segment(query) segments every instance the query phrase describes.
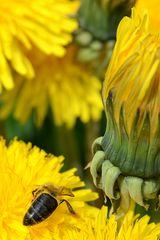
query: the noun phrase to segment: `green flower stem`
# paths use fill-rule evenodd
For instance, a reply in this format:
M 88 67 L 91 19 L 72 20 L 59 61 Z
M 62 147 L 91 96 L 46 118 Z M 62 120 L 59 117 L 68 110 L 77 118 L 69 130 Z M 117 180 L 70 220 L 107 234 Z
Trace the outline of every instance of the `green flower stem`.
M 76 129 L 75 128 L 71 129 L 68 129 L 64 126 L 60 126 L 62 127 L 56 127 L 56 137 L 57 143 L 54 142 L 54 145 L 57 144 L 57 146 L 61 154 L 65 156 L 66 160 L 65 168 L 68 168 L 77 167 L 78 170 L 80 175 L 82 176 L 82 171 L 80 158 L 78 150 L 78 145 L 76 133 Z M 53 138 L 55 139 L 55 131 L 52 133 L 54 134 Z

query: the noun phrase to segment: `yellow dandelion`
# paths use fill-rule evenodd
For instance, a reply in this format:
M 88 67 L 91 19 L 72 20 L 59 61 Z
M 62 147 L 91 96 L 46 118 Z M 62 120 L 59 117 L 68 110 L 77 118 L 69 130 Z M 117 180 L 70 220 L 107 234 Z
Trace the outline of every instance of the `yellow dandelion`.
M 103 101 L 106 113 L 107 123 L 106 131 L 103 137 L 98 138 L 93 145 L 93 150 L 95 154 L 91 167 L 91 171 L 96 185 L 104 190 L 105 194 L 111 199 L 114 210 L 121 216 L 127 211 L 130 205 L 131 200 L 148 209 L 149 199 L 154 199 L 159 202 L 160 178 L 160 123 L 159 119 L 160 113 L 160 38 L 159 34 L 152 34 L 148 29 L 148 14 L 145 10 L 140 16 L 134 8 L 131 17 L 124 17 L 120 23 L 117 32 L 117 39 L 111 60 L 107 70 L 103 87 Z
M 102 208 L 93 219 L 85 219 L 79 230 L 78 228 L 66 229 L 65 234 L 63 239 L 66 240 L 131 240 L 129 239 L 136 240 L 150 240 L 148 239 L 156 240 L 160 233 L 160 224 L 149 223 L 149 218 L 147 215 L 139 219 L 138 220 L 138 216 L 134 216 L 133 212 L 129 211 L 125 217 L 120 228 L 118 230 L 117 222 L 114 215 L 113 214 L 110 218 L 106 219 L 107 213 L 107 209 L 106 207 L 102 207 Z
M 119 123 L 120 110 L 123 104 L 125 111 L 126 131 L 130 133 L 137 110 L 139 109 L 141 113 L 141 117 L 142 119 L 145 112 L 150 112 L 151 130 L 151 135 L 155 132 L 158 122 L 158 117 L 160 110 L 160 82 L 159 78 L 160 68 L 160 38 L 158 34 L 151 34 L 148 30 L 148 15 L 146 11 L 141 17 L 134 11 L 132 13 L 132 18 L 124 17 L 120 24 L 117 31 L 117 40 L 110 64 L 105 77 L 103 92 L 104 103 L 111 89 L 115 93 L 114 106 L 114 112 L 117 125 Z
M 33 147 L 30 143 L 27 144 L 21 141 L 14 140 L 7 146 L 2 138 L 0 141 L 1 164 L 0 173 L 1 182 L 0 191 L 0 213 L 1 211 L 0 220 L 0 231 L 2 240 L 17 239 L 25 240 L 38 239 L 56 239 L 56 237 L 63 232 L 63 227 L 73 225 L 78 221 L 76 220 L 85 214 L 92 215 L 91 208 L 84 201 L 89 201 L 97 198 L 97 194 L 92 192 L 91 190 L 84 189 L 75 190 L 85 185 L 75 174 L 76 169 L 72 169 L 61 173 L 61 169 L 63 165 L 63 156 L 57 157 L 52 155 L 48 155 L 37 147 Z M 71 214 L 64 203 L 60 204 L 49 218 L 38 224 L 28 227 L 23 225 L 23 220 L 24 216 L 31 204 L 33 197 L 31 192 L 38 187 L 47 183 L 51 183 L 55 186 L 59 187 L 60 186 L 71 189 L 75 197 L 65 197 L 73 208 L 76 214 Z
M 10 0 L 4 1 L 0 0 L 0 73 L 0 89 L 3 85 L 7 89 L 11 89 L 14 85 L 13 81 L 12 70 L 16 71 L 19 74 L 28 78 L 32 78 L 34 75 L 34 69 L 28 57 L 28 52 L 34 48 L 41 50 L 45 54 L 52 54 L 59 57 L 65 55 L 65 50 L 64 46 L 71 41 L 71 33 L 77 28 L 77 24 L 75 20 L 69 16 L 75 14 L 78 6 L 78 1 L 60 0 L 61 1 L 51 0 L 35 0 L 31 1 L 27 0 L 19 1 L 21 0 Z
M 149 28 L 151 32 L 160 32 L 160 16 L 158 12 L 159 2 L 158 0 L 149 1 L 141 0 L 137 0 L 136 3 L 136 7 L 138 11 L 143 11 L 143 9 L 147 9 L 149 13 Z
M 36 71 L 36 77 L 31 81 L 25 81 L 18 79 L 17 80 L 15 88 L 11 91 L 6 91 L 1 97 L 1 99 L 4 104 L 0 111 L 0 117 L 5 119 L 13 108 L 14 102 L 16 106 L 14 110 L 14 117 L 22 123 L 25 123 L 34 108 L 36 112 L 36 122 L 39 127 L 41 125 L 46 115 L 49 105 L 51 106 L 55 122 L 58 126 L 64 123 L 69 127 L 72 127 L 78 117 L 85 123 L 92 119 L 96 121 L 101 118 L 102 106 L 100 93 L 101 83 L 94 75 L 93 76 L 86 66 L 75 61 L 76 49 L 72 46 L 68 48 L 67 53 L 63 58 L 48 57 L 44 58 L 40 53 L 36 58 L 34 54 L 34 67 Z

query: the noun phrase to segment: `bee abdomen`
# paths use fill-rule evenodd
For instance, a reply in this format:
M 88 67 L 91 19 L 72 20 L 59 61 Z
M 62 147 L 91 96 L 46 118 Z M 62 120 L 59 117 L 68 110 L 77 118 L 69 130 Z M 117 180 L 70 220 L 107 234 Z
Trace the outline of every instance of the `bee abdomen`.
M 33 202 L 31 206 L 28 210 L 24 217 L 23 221 L 23 225 L 33 225 L 38 223 L 49 217 L 57 207 L 58 205 L 57 200 L 53 197 L 50 195 L 46 193 L 43 193 Z

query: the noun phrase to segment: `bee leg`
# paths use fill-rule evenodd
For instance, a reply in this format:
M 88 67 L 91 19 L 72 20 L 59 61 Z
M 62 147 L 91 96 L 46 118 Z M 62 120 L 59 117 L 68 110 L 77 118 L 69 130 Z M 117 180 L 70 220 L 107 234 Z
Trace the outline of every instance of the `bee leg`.
M 34 197 L 38 194 L 36 193 L 38 190 L 38 188 L 37 188 L 33 190 L 32 193 L 33 197 Z
M 70 213 L 75 214 L 76 214 L 72 207 L 68 201 L 64 199 L 62 199 L 59 204 L 63 203 L 64 202 L 65 202 L 67 206 Z
M 37 188 L 33 190 L 32 193 L 33 197 L 36 198 L 38 194 L 42 193 L 44 190 L 41 188 Z

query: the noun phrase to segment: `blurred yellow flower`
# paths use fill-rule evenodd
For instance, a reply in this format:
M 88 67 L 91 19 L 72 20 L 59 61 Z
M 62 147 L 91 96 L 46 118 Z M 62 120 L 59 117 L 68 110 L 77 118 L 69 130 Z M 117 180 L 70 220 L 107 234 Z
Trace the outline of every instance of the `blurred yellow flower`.
M 45 118 L 49 105 L 51 106 L 55 122 L 58 126 L 64 123 L 69 127 L 72 127 L 78 117 L 85 123 L 92 119 L 96 121 L 100 118 L 103 106 L 102 106 L 100 93 L 101 85 L 100 81 L 90 72 L 89 67 L 79 63 L 76 60 L 76 48 L 70 45 L 64 58 L 59 58 L 51 56 L 45 57 L 39 52 L 39 55 L 33 52 L 34 58 L 32 59 L 32 54 L 30 57 L 32 60 L 34 68 L 37 76 L 32 80 L 28 81 L 24 81 L 23 79 L 17 79 L 14 90 L 3 92 L 0 99 L 4 102 L 0 111 L 0 118 L 6 118 L 8 114 L 12 111 L 14 103 L 15 104 L 14 117 L 22 123 L 25 123 L 34 108 L 36 112 L 36 123 L 39 127 Z
M 152 0 L 147 1 L 143 0 L 137 0 L 136 3 L 136 7 L 139 12 L 145 10 L 143 9 L 147 9 L 149 13 L 149 28 L 151 32 L 160 32 L 160 23 L 159 6 L 159 2 L 158 0 L 154 0 L 150 1 Z
M 32 0 L 34 1 L 26 0 L 8 0 L 4 1 L 0 0 L 0 73 L 0 91 L 3 85 L 7 89 L 13 88 L 14 83 L 13 81 L 12 70 L 27 78 L 32 78 L 34 75 L 34 69 L 30 60 L 28 57 L 28 53 L 32 48 L 41 50 L 45 55 L 52 54 L 59 57 L 63 56 L 65 54 L 65 50 L 64 46 L 71 41 L 71 34 L 77 27 L 76 21 L 68 16 L 75 14 L 78 7 L 78 1 L 60 0 L 59 1 L 53 0 Z
M 21 141 L 13 140 L 7 147 L 3 138 L 0 141 L 0 152 L 1 158 L 0 177 L 1 181 L 0 190 L 0 226 L 1 240 L 15 240 L 20 239 L 29 240 L 52 239 L 56 239 L 56 236 L 60 236 L 63 231 L 63 227 L 69 227 L 74 225 L 76 221 L 85 215 L 83 214 L 92 216 L 96 210 L 93 213 L 92 207 L 90 207 L 84 202 L 93 200 L 97 198 L 97 194 L 92 192 L 93 191 L 85 189 L 73 190 L 85 185 L 78 177 L 74 175 L 76 169 L 72 169 L 64 172 L 60 172 L 63 165 L 63 156 L 57 157 L 52 155 L 48 155 L 37 147 L 33 147 L 30 143 L 27 144 Z M 72 189 L 73 193 L 76 196 L 68 199 L 77 215 L 72 215 L 68 210 L 65 204 L 60 204 L 51 216 L 41 223 L 30 227 L 23 226 L 23 218 L 27 210 L 31 203 L 33 197 L 31 192 L 38 186 L 49 182 L 52 183 L 56 186 L 63 186 Z
M 126 215 L 122 223 L 120 228 L 118 230 L 117 222 L 114 215 L 113 214 L 110 218 L 106 219 L 107 213 L 107 209 L 106 207 L 102 207 L 102 208 L 97 214 L 94 219 L 85 219 L 83 225 L 82 223 L 80 229 L 73 228 L 72 230 L 70 229 L 66 229 L 64 236 L 62 239 L 65 240 L 132 240 L 149 240 L 149 239 L 153 240 L 157 240 L 157 238 L 160 233 L 160 224 L 149 223 L 149 217 L 145 216 L 139 219 L 138 219 L 136 215 L 135 217 L 132 211 L 129 211 Z

